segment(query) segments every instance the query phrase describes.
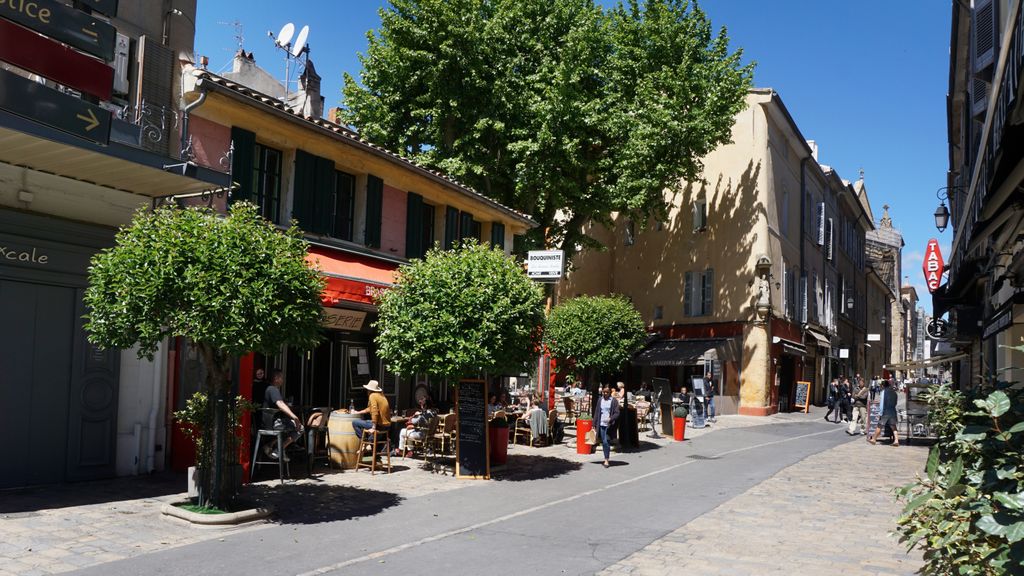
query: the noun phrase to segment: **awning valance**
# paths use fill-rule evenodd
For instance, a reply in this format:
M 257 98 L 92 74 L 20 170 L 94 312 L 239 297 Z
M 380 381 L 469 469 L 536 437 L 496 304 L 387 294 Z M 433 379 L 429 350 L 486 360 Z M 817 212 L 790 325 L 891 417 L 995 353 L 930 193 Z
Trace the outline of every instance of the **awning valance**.
M 788 354 L 802 356 L 806 355 L 806 347 L 801 343 L 775 336 L 773 339 L 773 344 L 781 344 L 783 349 L 783 353 Z
M 817 332 L 812 330 L 806 330 L 806 334 L 808 334 L 815 341 L 813 345 L 829 348 L 831 345 L 830 341 L 828 337 Z
M 929 359 L 884 365 L 883 368 L 891 370 L 904 370 L 933 367 L 943 363 L 955 361 L 966 358 L 970 355 L 962 351 L 951 354 L 929 358 Z
M 631 362 L 636 366 L 673 366 L 694 365 L 710 351 L 714 351 L 718 347 L 728 342 L 726 338 L 716 339 L 684 339 L 660 340 L 656 341 L 637 354 Z
M 324 305 L 333 306 L 344 301 L 366 304 L 373 304 L 376 291 L 389 288 L 395 281 L 396 264 L 366 256 L 310 245 L 306 258 L 309 263 L 317 266 L 327 283 L 321 296 Z

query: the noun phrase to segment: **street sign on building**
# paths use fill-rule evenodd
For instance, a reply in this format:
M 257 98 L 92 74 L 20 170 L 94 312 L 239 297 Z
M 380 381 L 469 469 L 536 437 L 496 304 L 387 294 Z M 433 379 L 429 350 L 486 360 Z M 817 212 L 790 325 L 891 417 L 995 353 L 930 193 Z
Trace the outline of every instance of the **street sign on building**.
M 564 253 L 560 250 L 546 250 L 542 251 L 529 251 L 527 258 L 527 270 L 528 276 L 532 279 L 544 281 L 557 281 L 562 277 L 564 268 Z
M 926 332 L 929 338 L 933 340 L 946 340 L 950 335 L 950 327 L 947 321 L 940 318 L 934 318 L 926 325 Z
M 11 72 L 0 70 L 0 107 L 13 113 L 100 144 L 108 145 L 111 125 L 111 112 L 80 99 L 60 92 Z
M 101 100 L 110 100 L 112 92 L 114 70 L 102 61 L 6 20 L 0 18 L 0 60 L 10 63 L 25 70 L 47 78 L 63 85 L 94 96 Z
M 56 0 L 0 0 L 0 16 L 83 51 L 109 61 L 113 60 L 116 30 L 112 25 Z M 108 2 L 96 2 L 101 6 Z
M 944 263 L 938 241 L 934 238 L 929 240 L 926 249 L 922 266 L 927 285 L 930 292 L 933 293 L 939 288 L 944 268 Z

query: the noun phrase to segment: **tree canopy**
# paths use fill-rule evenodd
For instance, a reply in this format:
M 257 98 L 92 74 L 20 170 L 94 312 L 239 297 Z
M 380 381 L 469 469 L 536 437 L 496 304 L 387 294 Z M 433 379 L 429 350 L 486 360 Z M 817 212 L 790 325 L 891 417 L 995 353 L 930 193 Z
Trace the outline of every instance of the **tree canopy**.
M 573 368 L 585 371 L 593 370 L 600 374 L 606 374 L 620 369 L 633 354 L 642 348 L 646 335 L 645 326 L 639 313 L 628 299 L 620 295 L 610 296 L 583 296 L 570 299 L 556 306 L 551 312 L 546 321 L 543 338 L 544 343 L 555 358 L 570 362 Z
M 139 210 L 130 225 L 118 232 L 115 246 L 97 253 L 92 259 L 85 299 L 88 309 L 86 326 L 92 343 L 105 347 L 127 348 L 138 345 L 140 356 L 152 356 L 161 340 L 169 336 L 185 336 L 197 344 L 214 374 L 226 366 L 226 359 L 253 351 L 275 353 L 282 345 L 311 346 L 319 338 L 320 293 L 324 284 L 317 271 L 307 265 L 301 231 L 295 226 L 283 233 L 261 217 L 253 205 L 239 201 L 225 218 L 208 209 L 163 207 L 153 211 Z M 223 374 L 219 375 L 213 385 L 223 385 Z
M 379 319 L 376 324 L 378 352 L 391 370 L 407 375 L 425 373 L 453 379 L 485 373 L 521 372 L 525 364 L 536 352 L 543 319 L 543 294 L 541 289 L 527 277 L 521 266 L 499 249 L 469 241 L 456 249 L 445 251 L 435 248 L 422 259 L 401 267 L 396 285 L 378 296 Z
M 541 225 L 530 233 L 531 246 L 561 247 L 571 257 L 578 247 L 597 246 L 581 229 L 589 221 L 608 223 L 613 212 L 625 212 L 641 217 L 664 210 L 663 191 L 683 178 L 697 181 L 701 174 L 700 158 L 730 139 L 734 115 L 743 108 L 754 64 L 742 65 L 740 50 L 730 52 L 725 28 L 716 32 L 696 3 L 685 0 L 631 0 L 608 11 L 589 0 L 392 0 L 390 7 L 381 11 L 381 28 L 369 33 L 360 82 L 345 75 L 343 119 L 357 128 L 362 137 L 441 170 L 501 202 L 532 215 Z

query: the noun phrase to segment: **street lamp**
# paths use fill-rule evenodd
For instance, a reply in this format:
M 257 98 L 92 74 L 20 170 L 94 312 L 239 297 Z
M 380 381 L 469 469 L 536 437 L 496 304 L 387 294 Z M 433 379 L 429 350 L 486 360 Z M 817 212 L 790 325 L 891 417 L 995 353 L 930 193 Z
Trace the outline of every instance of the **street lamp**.
M 851 296 L 847 301 L 847 306 L 848 310 L 852 310 L 854 306 L 854 300 Z
M 936 190 L 936 195 L 940 200 L 940 205 L 934 213 L 935 226 L 940 233 L 944 232 L 948 225 L 949 221 L 950 213 L 944 202 L 948 199 L 947 190 L 951 187 L 943 187 Z

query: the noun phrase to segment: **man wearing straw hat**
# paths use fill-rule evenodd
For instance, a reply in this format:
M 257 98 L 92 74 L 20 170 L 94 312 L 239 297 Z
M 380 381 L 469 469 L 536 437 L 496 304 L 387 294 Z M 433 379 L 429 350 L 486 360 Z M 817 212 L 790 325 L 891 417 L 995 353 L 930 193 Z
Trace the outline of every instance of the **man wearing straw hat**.
M 389 432 L 391 422 L 389 404 L 377 380 L 371 380 L 362 387 L 369 391 L 368 408 L 354 413 L 361 415 L 370 414 L 370 420 L 358 419 L 353 422 L 352 426 L 357 435 L 361 438 L 363 430 L 379 430 L 385 433 Z

